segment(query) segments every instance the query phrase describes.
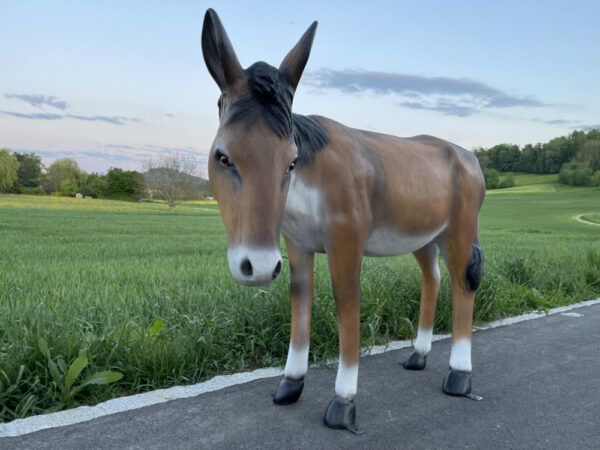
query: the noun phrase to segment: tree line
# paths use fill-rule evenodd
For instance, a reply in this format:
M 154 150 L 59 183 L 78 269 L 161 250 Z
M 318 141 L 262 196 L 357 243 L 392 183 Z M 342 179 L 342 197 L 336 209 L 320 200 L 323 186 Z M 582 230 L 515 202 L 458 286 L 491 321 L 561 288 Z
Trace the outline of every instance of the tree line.
M 482 148 L 474 150 L 484 174 L 487 188 L 510 187 L 510 181 L 502 186 L 498 175 L 503 172 L 519 172 L 541 174 L 550 174 L 559 173 L 559 181 L 564 184 L 583 186 L 600 186 L 600 129 L 596 128 L 588 131 L 575 131 L 569 135 L 555 138 L 545 143 L 528 144 L 521 148 L 512 144 L 500 144 L 487 149 Z
M 65 196 L 75 197 L 78 193 L 86 197 L 136 201 L 146 198 L 158 198 L 166 201 L 172 210 L 182 200 L 202 199 L 209 196 L 210 192 L 207 181 L 195 176 L 196 164 L 190 157 L 171 153 L 148 159 L 144 164 L 145 173 L 113 167 L 108 170 L 106 174 L 92 173 L 88 174 L 71 158 L 56 159 L 46 170 L 42 165 L 40 156 L 33 153 L 11 153 L 9 149 L 0 149 L 0 192 L 20 194 Z

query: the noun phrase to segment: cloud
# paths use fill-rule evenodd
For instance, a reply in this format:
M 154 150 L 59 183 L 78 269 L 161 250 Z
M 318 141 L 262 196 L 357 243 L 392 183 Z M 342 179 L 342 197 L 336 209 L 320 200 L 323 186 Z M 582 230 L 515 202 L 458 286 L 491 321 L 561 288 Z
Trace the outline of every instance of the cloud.
M 107 165 L 115 161 L 137 162 L 137 159 L 135 155 L 130 156 L 126 155 L 120 155 L 96 151 L 74 151 L 70 150 L 58 151 L 49 151 L 36 149 L 34 152 L 48 158 L 55 159 L 67 157 L 77 160 L 87 157 L 90 158 L 94 158 L 98 160 L 106 161 Z
M 552 120 L 547 120 L 543 121 L 544 123 L 552 125 L 566 125 L 572 123 L 572 122 L 567 120 L 561 119 L 556 119 Z
M 407 101 L 398 103 L 399 106 L 405 107 L 413 109 L 432 110 L 440 112 L 446 115 L 452 115 L 462 117 L 469 116 L 479 111 L 475 108 L 473 106 L 463 105 L 444 99 L 437 99 L 432 102 L 414 101 L 413 102 Z
M 185 147 L 151 145 L 105 144 L 94 148 L 80 149 L 51 149 L 29 148 L 12 148 L 17 152 L 33 152 L 43 157 L 44 162 L 48 167 L 55 159 L 68 157 L 77 161 L 80 166 L 89 172 L 105 171 L 112 167 L 120 167 L 125 169 L 140 170 L 143 163 L 148 157 L 167 152 L 185 153 L 195 159 L 203 177 L 207 172 L 208 152 L 191 146 Z
M 567 125 L 575 123 L 575 122 L 571 120 L 559 119 L 551 119 L 551 120 L 539 118 L 540 117 L 536 117 L 529 119 L 531 122 L 540 123 L 551 125 Z
M 28 114 L 9 111 L 0 111 L 0 114 L 2 114 L 19 118 L 38 120 L 53 120 L 74 119 L 84 121 L 97 121 L 104 122 L 116 125 L 123 125 L 127 122 L 139 122 L 139 119 L 120 116 L 91 116 L 71 114 L 40 113 L 32 113 Z
M 323 69 L 308 74 L 306 78 L 307 83 L 319 89 L 332 89 L 347 93 L 359 93 L 367 91 L 380 95 L 396 94 L 404 98 L 398 105 L 404 107 L 415 109 L 435 110 L 444 114 L 464 117 L 480 112 L 486 108 L 529 107 L 540 107 L 545 105 L 532 97 L 514 96 L 480 82 L 464 78 L 428 77 L 396 73 L 379 72 L 360 70 L 339 70 Z
M 600 124 L 592 125 L 587 125 L 582 124 L 575 126 L 571 127 L 572 129 L 576 129 L 580 130 L 587 131 L 594 129 L 600 129 Z
M 53 96 L 46 96 L 39 94 L 34 94 L 30 95 L 26 94 L 13 94 L 5 93 L 3 97 L 10 99 L 15 99 L 20 100 L 38 108 L 42 108 L 46 105 L 63 111 L 67 109 L 69 105 L 67 101 L 59 100 Z
M 0 114 L 7 115 L 20 118 L 38 120 L 60 120 L 69 118 L 84 121 L 98 121 L 118 125 L 123 125 L 127 122 L 139 122 L 139 119 L 120 116 L 84 115 L 69 113 L 71 114 L 49 113 L 23 113 L 8 111 L 0 111 Z M 29 95 L 25 94 L 20 95 L 4 93 L 5 98 L 21 100 L 35 107 L 43 109 L 43 105 L 47 105 L 64 111 L 69 108 L 68 102 L 59 100 L 52 96 L 46 96 L 38 94 Z
M 121 116 L 114 116 L 110 117 L 106 116 L 89 116 L 68 114 L 63 117 L 67 118 L 71 118 L 79 120 L 88 121 L 100 121 L 109 123 L 117 125 L 124 125 L 125 122 L 139 122 L 139 119 L 133 118 L 129 118 Z
M 59 120 L 64 118 L 63 114 L 43 113 L 37 113 L 27 114 L 15 112 L 5 111 L 0 111 L 1 114 L 7 115 L 20 118 L 32 119 L 39 120 Z

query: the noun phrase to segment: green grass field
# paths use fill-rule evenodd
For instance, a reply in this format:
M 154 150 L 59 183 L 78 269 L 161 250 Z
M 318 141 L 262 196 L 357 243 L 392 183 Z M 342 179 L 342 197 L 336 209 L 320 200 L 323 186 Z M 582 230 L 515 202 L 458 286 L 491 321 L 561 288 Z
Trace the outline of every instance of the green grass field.
M 514 177 L 515 187 L 530 186 L 534 185 L 547 184 L 558 184 L 558 174 L 543 174 L 543 175 L 524 173 L 517 173 L 512 173 Z M 510 175 L 507 173 L 502 173 L 500 176 L 500 181 L 502 181 Z
M 286 266 L 278 280 L 265 289 L 240 287 L 230 276 L 226 258 L 226 239 L 216 204 L 182 204 L 172 213 L 163 204 L 0 195 L 0 421 L 96 402 L 123 395 L 199 381 L 218 374 L 283 364 L 289 338 L 290 309 L 288 292 L 289 271 Z M 485 275 L 476 300 L 475 323 L 479 324 L 503 317 L 594 298 L 600 294 L 600 227 L 581 224 L 571 218 L 578 213 L 592 218 L 600 216 L 600 189 L 565 188 L 539 178 L 542 182 L 489 192 L 480 216 L 481 243 L 486 255 Z M 366 346 L 415 335 L 421 275 L 411 255 L 393 258 L 365 258 L 362 273 L 361 345 Z M 336 315 L 325 257 L 319 254 L 316 261 L 316 286 L 312 320 L 311 363 L 338 355 Z M 90 360 L 79 379 L 106 370 L 122 372 L 123 378 L 114 384 L 86 386 L 74 395 L 65 395 L 65 380 L 60 375 L 80 354 Z M 451 325 L 451 293 L 444 268 L 435 327 L 437 332 L 447 332 Z M 39 350 L 40 337 L 48 343 L 50 360 Z
M 581 218 L 590 222 L 596 223 L 596 224 L 600 225 L 600 213 L 592 213 L 588 214 L 584 214 Z

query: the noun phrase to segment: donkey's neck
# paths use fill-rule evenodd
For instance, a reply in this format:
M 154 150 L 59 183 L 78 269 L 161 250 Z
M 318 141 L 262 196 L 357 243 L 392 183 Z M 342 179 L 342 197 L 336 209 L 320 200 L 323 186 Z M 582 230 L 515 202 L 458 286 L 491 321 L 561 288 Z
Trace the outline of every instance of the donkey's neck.
M 317 120 L 311 116 L 305 116 L 297 114 L 292 114 L 293 120 L 293 134 L 296 145 L 298 149 L 298 164 L 301 166 L 310 164 L 313 159 L 318 152 L 329 144 L 329 137 L 327 132 Z

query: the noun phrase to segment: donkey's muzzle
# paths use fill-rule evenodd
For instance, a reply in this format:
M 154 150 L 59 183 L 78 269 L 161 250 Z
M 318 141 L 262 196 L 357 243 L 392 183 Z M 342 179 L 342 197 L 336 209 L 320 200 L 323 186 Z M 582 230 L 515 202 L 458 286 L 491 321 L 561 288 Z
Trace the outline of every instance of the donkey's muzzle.
M 234 278 L 240 283 L 249 286 L 258 286 L 268 284 L 278 277 L 281 271 L 282 265 L 281 255 L 279 249 L 237 247 L 232 249 L 228 249 L 228 258 L 230 270 Z

